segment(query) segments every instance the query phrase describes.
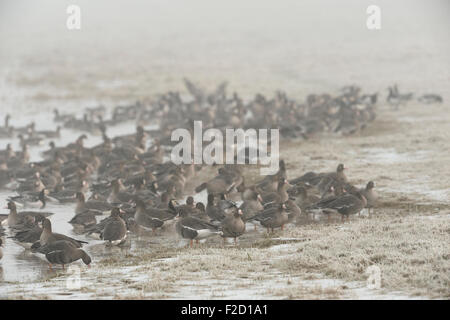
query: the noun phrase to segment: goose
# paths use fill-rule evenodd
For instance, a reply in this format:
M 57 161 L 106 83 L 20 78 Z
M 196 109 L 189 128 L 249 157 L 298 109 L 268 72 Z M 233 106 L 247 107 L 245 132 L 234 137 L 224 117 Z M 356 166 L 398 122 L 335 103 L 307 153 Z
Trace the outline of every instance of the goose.
M 42 222 L 42 226 L 43 230 L 40 237 L 39 242 L 33 244 L 32 249 L 38 247 L 43 246 L 47 244 L 50 244 L 59 240 L 63 240 L 67 241 L 71 243 L 78 248 L 82 247 L 83 244 L 87 244 L 89 242 L 74 239 L 65 235 L 57 233 L 52 232 L 52 227 L 50 219 L 44 218 Z
M 263 203 L 264 204 L 271 202 L 283 203 L 288 200 L 289 196 L 287 192 L 288 188 L 292 187 L 285 178 L 283 178 L 278 182 L 277 192 L 273 192 L 265 194 L 262 195 Z
M 297 218 L 301 215 L 301 208 L 297 206 L 296 202 L 295 204 L 295 199 L 290 198 L 285 202 L 286 210 L 288 213 L 288 219 L 287 224 L 291 223 L 295 223 Z
M 60 138 L 60 136 L 61 126 L 57 126 L 56 130 L 54 131 L 36 131 L 36 133 L 35 134 L 44 138 Z
M 208 194 L 206 210 L 206 213 L 210 219 L 212 223 L 217 222 L 221 222 L 226 216 L 224 211 L 216 205 L 214 201 L 215 197 L 214 194 Z
M 85 197 L 83 193 L 81 192 L 77 192 L 76 195 L 77 204 L 75 209 L 75 213 L 81 213 L 86 211 L 87 210 L 97 211 L 99 214 L 103 214 L 103 212 L 106 212 L 112 210 L 113 206 L 110 204 L 106 202 L 95 200 L 93 200 L 85 201 Z
M 282 158 L 279 162 L 279 168 L 277 172 L 273 175 L 268 175 L 263 179 L 262 183 L 266 183 L 273 184 L 274 181 L 277 182 L 282 179 L 287 179 L 286 167 L 285 162 Z
M 212 194 L 216 195 L 221 194 L 228 193 L 236 186 L 236 181 L 234 181 L 234 177 L 228 174 L 221 168 L 219 171 L 219 175 L 195 188 L 196 193 L 198 193 L 205 189 L 206 189 L 208 194 Z
M 2 150 L 0 150 L 0 158 L 8 159 L 11 158 L 15 157 L 16 155 L 13 149 L 11 144 L 9 142 L 6 147 L 6 149 Z
M 193 248 L 193 240 L 196 240 L 197 244 L 201 240 L 216 235 L 221 235 L 223 231 L 219 231 L 218 226 L 198 218 L 194 217 L 188 215 L 188 211 L 184 211 L 179 215 L 179 219 L 176 224 L 176 231 L 182 238 L 190 240 L 189 246 Z
M 6 170 L 4 170 L 0 169 L 0 188 L 2 188 L 7 185 L 11 183 L 13 180 L 13 175 L 10 171 Z M 0 165 L 1 167 L 1 163 Z
M 34 218 L 38 218 L 47 217 L 51 215 L 53 215 L 54 214 L 50 212 L 30 211 L 25 211 L 17 212 L 17 208 L 15 203 L 11 201 L 9 201 L 7 207 L 10 211 L 9 215 L 8 213 L 8 218 L 2 221 L 3 226 L 4 225 L 8 225 L 10 227 L 14 227 L 18 225 L 23 224 L 25 221 L 25 217 L 27 216 L 31 216 Z
M 111 192 L 107 200 L 111 203 L 116 203 L 129 202 L 129 201 L 134 199 L 135 196 L 131 193 L 127 192 L 125 187 L 122 182 L 121 179 L 116 179 L 111 182 L 111 186 L 112 186 Z
M 22 206 L 27 207 L 32 207 L 36 208 L 37 206 L 39 209 L 43 209 L 46 207 L 47 199 L 49 199 L 45 196 L 47 196 L 49 192 L 47 188 L 43 188 L 39 193 L 33 192 L 28 192 L 21 194 L 23 195 L 9 197 L 7 201 L 12 201 L 16 203 L 16 205 L 19 204 Z
M 39 241 L 41 233 L 42 233 L 42 228 L 35 221 L 34 226 L 28 228 L 24 228 L 20 230 L 19 230 L 11 237 L 15 242 L 21 246 L 26 249 L 31 249 L 32 245 L 38 241 Z
M 97 224 L 97 220 L 96 220 L 95 216 L 99 214 L 99 212 L 94 210 L 90 210 L 88 209 L 85 211 L 80 213 L 76 213 L 75 215 L 68 223 L 72 224 L 75 228 L 84 230 L 89 228 Z
M 0 261 L 3 257 L 3 251 L 2 249 L 3 245 L 3 241 L 1 237 L 0 239 Z
M 426 104 L 437 103 L 442 103 L 443 101 L 442 97 L 440 95 L 434 94 L 426 94 L 418 98 L 418 101 Z
M 237 238 L 242 235 L 245 231 L 245 223 L 242 217 L 243 213 L 241 209 L 237 209 L 232 215 L 229 215 L 223 219 L 221 223 L 220 230 L 222 232 L 221 236 L 222 236 L 225 243 L 225 238 L 234 238 L 234 243 L 237 244 Z
M 370 209 L 375 207 L 377 203 L 378 199 L 378 196 L 375 190 L 374 191 L 375 184 L 373 181 L 369 181 L 366 186 L 366 187 L 359 190 L 359 192 L 363 195 L 367 202 L 366 206 L 365 206 L 368 210 L 369 215 L 370 213 Z
M 349 220 L 349 215 L 359 213 L 367 205 L 367 201 L 365 197 L 359 192 L 356 194 L 346 194 L 329 199 L 320 201 L 319 203 L 311 207 L 313 209 L 318 209 L 324 213 L 328 215 L 328 221 L 330 218 L 330 213 L 338 213 L 342 215 L 342 222 L 346 216 Z
M 43 145 L 43 138 L 38 136 L 31 136 L 30 134 L 28 138 L 26 138 L 21 134 L 19 134 L 18 137 L 20 140 L 20 146 L 23 147 L 26 145 L 33 146 Z
M 297 185 L 292 188 L 288 190 L 289 196 L 295 198 L 295 203 L 302 209 L 304 209 L 309 206 L 320 201 L 320 197 L 309 193 L 307 189 L 307 188 L 302 185 Z
M 53 121 L 56 122 L 66 122 L 75 118 L 75 116 L 71 114 L 60 114 L 59 110 L 58 109 L 54 109 L 53 111 L 54 115 Z
M 340 163 L 337 167 L 335 172 L 326 173 L 321 175 L 321 178 L 317 186 L 317 187 L 321 193 L 322 193 L 327 190 L 329 186 L 334 184 L 335 183 L 345 183 L 349 182 L 344 172 L 344 170 L 349 169 L 343 165 L 345 164 Z
M 254 216 L 259 212 L 260 212 L 265 209 L 264 208 L 260 194 L 254 191 L 253 192 L 251 198 L 246 200 L 241 204 L 240 209 L 242 210 L 243 214 L 242 219 L 247 222 L 250 218 Z M 256 224 L 254 224 L 254 225 L 254 230 L 258 229 Z
M 226 214 L 229 214 L 233 212 L 237 209 L 236 203 L 233 201 L 228 199 L 227 195 L 225 194 L 220 194 L 220 199 L 217 204 L 217 206 L 220 210 Z
M 136 211 L 134 217 L 137 224 L 145 229 L 151 229 L 155 233 L 156 229 L 162 227 L 165 222 L 174 219 L 177 214 L 176 209 L 173 204 L 175 200 L 172 198 L 168 205 L 168 209 L 146 208 L 145 204 L 142 200 L 138 199 L 136 202 Z
M 74 242 L 63 240 L 59 240 L 44 245 L 37 248 L 32 251 L 44 254 L 49 263 L 49 268 L 52 269 L 52 265 L 57 264 L 61 264 L 63 269 L 65 265 L 69 264 L 76 261 L 80 259 L 89 267 L 92 261 L 91 257 L 83 250 L 72 243 Z
M 117 245 L 121 244 L 126 240 L 127 234 L 127 227 L 125 221 L 120 217 L 121 211 L 119 208 L 112 208 L 110 218 L 106 224 L 104 228 L 102 233 L 100 234 L 100 238 L 104 240 L 109 242 L 109 244 L 113 245 Z
M 270 228 L 273 232 L 275 228 L 281 227 L 282 231 L 284 226 L 289 221 L 289 217 L 286 211 L 286 205 L 283 203 L 278 203 L 275 207 L 271 206 L 248 220 L 250 221 L 255 220 L 261 222 L 259 223 L 269 231 Z

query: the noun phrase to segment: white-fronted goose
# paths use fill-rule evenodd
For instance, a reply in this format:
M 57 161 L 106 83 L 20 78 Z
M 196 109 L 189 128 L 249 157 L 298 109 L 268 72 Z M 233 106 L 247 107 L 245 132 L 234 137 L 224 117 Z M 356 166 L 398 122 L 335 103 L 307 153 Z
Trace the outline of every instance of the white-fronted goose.
M 168 208 L 169 209 L 146 208 L 145 204 L 142 200 L 138 199 L 136 202 L 136 210 L 134 218 L 137 224 L 145 229 L 151 229 L 154 233 L 157 228 L 162 227 L 165 222 L 174 219 L 177 214 L 173 202 L 174 200 L 169 201 Z
M 61 127 L 59 126 L 58 125 L 55 131 L 36 131 L 35 135 L 36 134 L 45 138 L 60 138 L 60 133 Z
M 111 186 L 112 186 L 111 192 L 107 200 L 111 203 L 115 203 L 128 202 L 134 199 L 134 195 L 131 193 L 126 191 L 126 189 L 121 180 L 122 179 L 116 179 L 111 182 Z
M 289 198 L 289 194 L 287 192 L 288 188 L 292 187 L 291 186 L 285 178 L 281 178 L 278 184 L 277 191 L 278 192 L 273 192 L 265 194 L 262 194 L 263 204 L 269 203 L 271 202 L 282 203 L 286 202 Z
M 286 211 L 286 206 L 284 203 L 280 203 L 275 207 L 271 207 L 259 213 L 255 216 L 249 219 L 249 221 L 254 220 L 260 221 L 258 222 L 269 231 L 270 228 L 273 233 L 274 229 L 279 227 L 283 230 L 284 225 L 289 221 L 289 217 Z
M 25 207 L 39 207 L 39 209 L 44 209 L 46 206 L 47 200 L 48 198 L 46 197 L 49 193 L 48 189 L 44 188 L 39 192 L 26 192 L 18 196 L 12 196 L 8 198 L 8 201 L 12 201 L 17 204 L 19 204 Z
M 57 233 L 52 232 L 52 226 L 50 220 L 46 218 L 44 218 L 42 222 L 42 226 L 43 230 L 40 237 L 39 242 L 40 246 L 47 245 L 45 244 L 50 244 L 59 240 L 65 240 L 72 243 L 72 244 L 78 248 L 82 247 L 82 245 L 87 243 L 89 242 L 74 239 L 65 235 Z
M 76 196 L 77 204 L 75 209 L 75 213 L 81 213 L 86 211 L 87 210 L 94 210 L 99 212 L 102 213 L 112 210 L 113 206 L 110 204 L 106 202 L 94 200 L 85 201 L 85 197 L 83 193 L 77 191 Z
M 289 196 L 295 198 L 295 202 L 302 210 L 311 205 L 320 201 L 320 197 L 315 195 L 311 194 L 308 193 L 308 189 L 302 185 L 299 184 L 288 190 Z
M 49 268 L 51 269 L 53 264 L 58 264 L 62 265 L 63 270 L 64 266 L 80 259 L 89 267 L 92 260 L 90 256 L 83 250 L 73 244 L 73 242 L 64 240 L 59 240 L 44 245 L 37 248 L 32 251 L 44 254 L 49 263 Z
M 349 220 L 349 215 L 359 213 L 367 205 L 367 201 L 361 193 L 357 193 L 356 195 L 350 194 L 345 194 L 336 198 L 336 199 L 328 202 L 321 205 L 322 212 L 326 214 L 334 213 L 338 213 L 342 215 L 342 221 L 346 216 Z
M 206 189 L 208 194 L 212 194 L 216 195 L 229 193 L 236 185 L 235 178 L 227 173 L 223 168 L 219 168 L 219 174 L 215 177 L 207 182 L 203 183 L 197 187 L 196 187 L 195 191 L 198 193 L 205 189 Z
M 10 211 L 9 215 L 8 213 L 8 218 L 3 221 L 2 222 L 3 225 L 8 225 L 9 227 L 13 227 L 17 225 L 22 224 L 25 222 L 25 217 L 27 216 L 31 216 L 35 218 L 38 217 L 42 217 L 40 218 L 47 217 L 54 214 L 50 212 L 29 211 L 25 211 L 17 212 L 17 208 L 15 203 L 11 201 L 9 201 L 7 207 Z
M 336 183 L 344 183 L 344 184 L 348 182 L 347 178 L 344 172 L 345 169 L 347 169 L 343 164 L 339 164 L 335 172 L 331 172 L 327 173 L 321 175 L 321 179 L 317 187 L 318 187 L 319 191 L 322 193 L 327 190 L 330 185 L 334 185 Z
M 100 238 L 104 240 L 109 242 L 109 244 L 114 245 L 118 245 L 122 243 L 126 240 L 127 234 L 127 229 L 125 221 L 120 217 L 121 211 L 119 208 L 114 208 L 111 210 L 111 214 L 110 218 L 106 224 L 104 229 L 102 233 L 100 234 Z
M 100 214 L 98 213 L 100 212 L 87 209 L 86 211 L 80 213 L 76 213 L 75 216 L 68 222 L 71 224 L 76 228 L 79 229 L 86 229 L 96 225 L 97 222 L 95 216 Z
M 180 217 L 176 224 L 176 229 L 178 234 L 183 238 L 190 240 L 190 247 L 194 246 L 193 245 L 193 240 L 198 241 L 216 235 L 222 234 L 222 232 L 218 230 L 218 227 L 213 224 L 198 218 L 188 216 L 188 212 L 184 211 Z
M 301 210 L 299 206 L 298 207 L 294 200 L 290 198 L 285 202 L 286 210 L 288 213 L 288 222 L 286 223 L 295 223 L 297 218 L 301 215 Z
M 246 221 L 250 218 L 256 215 L 256 214 L 264 209 L 264 207 L 262 204 L 262 199 L 259 193 L 255 191 L 252 191 L 248 196 L 249 199 L 245 200 L 244 201 L 241 205 L 240 208 L 242 210 L 243 214 L 243 220 Z M 256 224 L 255 227 L 256 229 Z
M 30 249 L 31 248 L 33 244 L 40 240 L 40 236 L 42 232 L 42 228 L 35 222 L 34 221 L 33 225 L 28 228 L 22 228 L 14 234 L 11 238 L 17 243 L 26 249 Z M 28 219 L 31 216 L 27 216 Z M 33 220 L 35 219 L 31 219 L 29 220 Z
M 225 238 L 234 238 L 234 242 L 236 245 L 237 241 L 237 237 L 241 236 L 245 231 L 245 223 L 242 218 L 243 213 L 241 209 L 237 209 L 234 214 L 230 215 L 229 215 L 221 222 L 220 231 L 222 231 L 221 235 L 224 239 L 225 242 Z

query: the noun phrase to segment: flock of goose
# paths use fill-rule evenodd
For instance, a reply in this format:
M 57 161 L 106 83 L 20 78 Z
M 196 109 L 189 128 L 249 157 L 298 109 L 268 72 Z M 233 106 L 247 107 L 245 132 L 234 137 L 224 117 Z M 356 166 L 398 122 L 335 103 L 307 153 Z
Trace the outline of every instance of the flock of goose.
M 121 106 L 114 108 L 111 118 L 105 120 L 105 107 L 89 108 L 81 119 L 55 110 L 53 119 L 57 126 L 56 131 L 37 131 L 33 123 L 21 128 L 9 126 L 10 116 L 6 116 L 4 127 L 0 127 L 0 138 L 20 138 L 21 151 L 14 150 L 9 143 L 5 150 L 0 150 L 0 188 L 17 192 L 6 200 L 9 214 L 0 216 L 3 226 L 8 226 L 10 238 L 34 253 L 45 255 L 50 267 L 54 264 L 66 265 L 80 259 L 88 266 L 92 259 L 82 247 L 86 242 L 53 231 L 51 220 L 52 212 L 46 212 L 46 203 L 73 204 L 67 207 L 75 214 L 70 221 L 77 233 L 104 240 L 109 245 L 123 245 L 129 233 L 147 229 L 156 234 L 156 230 L 173 222 L 180 237 L 188 240 L 191 247 L 196 242 L 214 236 L 236 239 L 247 231 L 246 225 L 262 226 L 270 231 L 296 221 L 302 215 L 313 216 L 319 212 L 326 215 L 341 214 L 342 220 L 365 209 L 376 207 L 377 197 L 372 180 L 360 189 L 347 180 L 343 163 L 329 172 L 308 172 L 299 177 L 288 179 L 285 161 L 280 159 L 278 172 L 252 185 L 246 185 L 244 175 L 245 165 L 225 165 L 218 168 L 216 176 L 206 181 L 196 183 L 203 166 L 191 164 L 176 165 L 166 159 L 172 143 L 169 136 L 172 129 L 183 127 L 190 129 L 193 120 L 202 120 L 206 127 L 279 128 L 284 137 L 306 137 L 324 131 L 351 133 L 362 129 L 375 118 L 376 95 L 362 95 L 359 87 L 347 87 L 340 96 L 322 95 L 309 95 L 304 105 L 290 99 L 280 91 L 271 100 L 259 94 L 247 104 L 236 94 L 227 98 L 225 82 L 209 95 L 185 79 L 193 99 L 185 103 L 178 92 L 168 92 L 149 104 L 138 103 L 128 106 Z M 62 128 L 102 134 L 103 142 L 93 147 L 85 147 L 84 142 L 89 136 L 83 133 L 72 143 L 57 147 L 53 140 L 49 143 L 50 148 L 41 152 L 43 161 L 30 162 L 29 146 L 39 146 L 46 139 L 59 139 Z M 108 128 L 130 120 L 138 121 L 136 133 L 112 138 L 107 135 Z M 206 191 L 208 203 L 196 202 L 185 187 L 188 182 L 196 184 L 195 193 Z M 146 130 L 145 125 L 158 120 L 159 130 Z M 39 210 L 18 210 L 38 205 Z M 5 236 L 5 229 L 0 226 L 0 236 Z M 184 198 L 186 203 L 177 203 Z

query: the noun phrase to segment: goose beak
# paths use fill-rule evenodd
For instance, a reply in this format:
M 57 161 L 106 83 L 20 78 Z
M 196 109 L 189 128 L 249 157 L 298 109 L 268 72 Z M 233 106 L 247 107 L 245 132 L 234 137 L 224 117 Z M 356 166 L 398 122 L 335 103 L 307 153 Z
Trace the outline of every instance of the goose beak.
M 261 202 L 263 202 L 263 200 L 260 194 L 259 196 L 258 194 L 257 199 Z

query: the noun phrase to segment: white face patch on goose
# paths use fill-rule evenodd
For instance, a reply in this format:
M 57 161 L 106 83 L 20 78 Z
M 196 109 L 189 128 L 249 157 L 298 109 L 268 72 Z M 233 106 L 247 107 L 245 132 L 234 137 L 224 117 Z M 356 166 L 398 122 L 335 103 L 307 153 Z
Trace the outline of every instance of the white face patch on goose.
M 174 130 L 171 135 L 171 141 L 179 141 L 179 143 L 173 147 L 171 154 L 171 161 L 176 165 L 193 163 L 210 165 L 217 164 L 224 164 L 224 159 L 226 164 L 259 164 L 264 166 L 260 168 L 260 175 L 266 175 L 275 174 L 279 169 L 279 129 L 270 129 L 270 152 L 268 152 L 268 129 L 248 129 L 244 131 L 243 129 L 225 129 L 225 140 L 221 130 L 214 128 L 209 128 L 203 134 L 203 126 L 202 121 L 194 121 L 193 132 L 194 136 L 192 141 L 191 131 L 181 128 Z M 203 142 L 211 142 L 204 149 Z M 226 155 L 224 155 L 224 142 Z

